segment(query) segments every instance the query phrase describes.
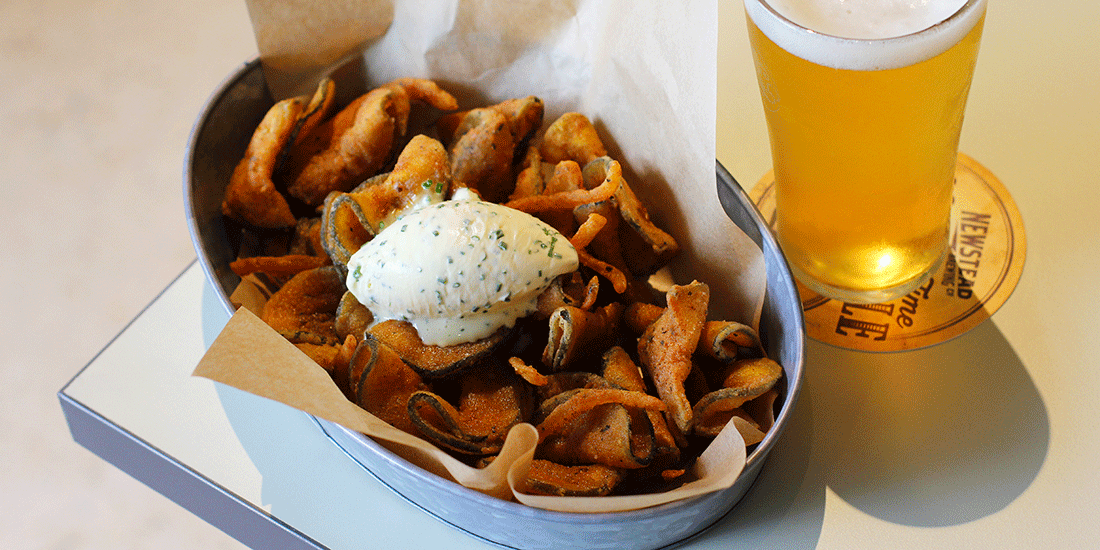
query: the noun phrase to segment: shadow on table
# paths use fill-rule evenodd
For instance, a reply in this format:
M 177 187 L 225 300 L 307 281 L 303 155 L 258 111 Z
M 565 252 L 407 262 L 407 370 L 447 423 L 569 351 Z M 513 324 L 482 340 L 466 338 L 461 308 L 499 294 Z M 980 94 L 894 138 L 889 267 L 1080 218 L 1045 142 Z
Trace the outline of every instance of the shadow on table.
M 1048 451 L 1050 431 L 1046 408 L 1026 368 L 994 323 L 987 321 L 959 338 L 927 349 L 900 353 L 873 354 L 850 351 L 808 341 L 804 389 L 791 423 L 764 467 L 758 482 L 729 516 L 698 540 L 736 541 L 735 548 L 783 547 L 813 548 L 821 535 L 827 491 L 866 514 L 892 523 L 920 527 L 941 527 L 966 523 L 1000 511 L 1026 490 L 1039 471 Z

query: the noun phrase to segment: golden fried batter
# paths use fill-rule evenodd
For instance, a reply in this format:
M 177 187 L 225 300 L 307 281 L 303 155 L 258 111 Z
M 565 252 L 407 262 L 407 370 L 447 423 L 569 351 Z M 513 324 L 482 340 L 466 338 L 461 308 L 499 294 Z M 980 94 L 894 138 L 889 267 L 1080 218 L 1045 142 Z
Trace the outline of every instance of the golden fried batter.
M 649 326 L 638 341 L 638 349 L 640 360 L 650 374 L 659 395 L 668 408 L 668 412 L 676 427 L 684 434 L 690 433 L 692 425 L 692 407 L 686 395 L 684 384 L 692 369 L 692 355 L 697 346 L 706 318 L 709 296 L 709 287 L 697 281 L 685 286 L 675 286 L 666 293 L 668 306 L 658 319 Z
M 225 215 L 261 228 L 293 227 L 297 222 L 285 198 L 276 187 L 272 177 L 280 154 L 290 138 L 304 105 L 304 99 L 299 97 L 280 101 L 267 112 L 255 131 L 242 158 L 231 175 L 222 205 L 222 210 Z

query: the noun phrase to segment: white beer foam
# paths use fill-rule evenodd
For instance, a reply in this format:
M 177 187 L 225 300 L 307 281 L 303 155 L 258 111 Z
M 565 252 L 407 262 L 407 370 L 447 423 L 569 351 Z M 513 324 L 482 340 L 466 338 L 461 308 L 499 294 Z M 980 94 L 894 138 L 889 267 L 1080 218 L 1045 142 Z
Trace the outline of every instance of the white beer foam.
M 747 14 L 764 34 L 783 49 L 811 62 L 839 69 L 858 70 L 879 70 L 907 66 L 933 57 L 947 50 L 970 31 L 985 11 L 986 0 L 744 0 Z

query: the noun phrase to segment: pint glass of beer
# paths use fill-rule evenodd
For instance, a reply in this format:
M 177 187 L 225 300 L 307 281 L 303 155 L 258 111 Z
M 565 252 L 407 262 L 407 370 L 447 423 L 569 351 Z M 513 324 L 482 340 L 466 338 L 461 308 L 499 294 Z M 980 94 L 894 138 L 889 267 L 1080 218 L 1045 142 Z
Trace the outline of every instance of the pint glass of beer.
M 752 49 L 774 157 L 777 236 L 794 273 L 806 287 L 827 297 L 855 303 L 878 303 L 901 297 L 924 283 L 946 257 L 958 140 L 985 16 L 986 0 L 744 0 Z

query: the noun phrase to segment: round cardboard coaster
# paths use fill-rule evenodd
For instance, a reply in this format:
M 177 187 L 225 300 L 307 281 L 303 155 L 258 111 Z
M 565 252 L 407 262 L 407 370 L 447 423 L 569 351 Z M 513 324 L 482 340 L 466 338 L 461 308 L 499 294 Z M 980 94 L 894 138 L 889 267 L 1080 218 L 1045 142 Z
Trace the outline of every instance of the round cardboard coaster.
M 1021 277 L 1026 254 L 1026 240 L 1022 218 L 1009 192 L 993 174 L 970 157 L 960 153 L 958 157 L 951 223 L 950 253 L 937 272 L 921 287 L 900 299 L 879 304 L 851 304 L 827 298 L 799 285 L 808 336 L 838 347 L 862 351 L 887 352 L 910 350 L 935 345 L 960 335 L 980 324 L 1006 302 Z M 764 218 L 774 229 L 775 215 L 774 176 L 770 171 L 755 186 L 749 194 Z

